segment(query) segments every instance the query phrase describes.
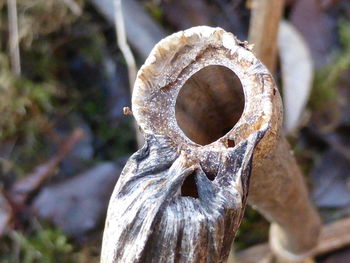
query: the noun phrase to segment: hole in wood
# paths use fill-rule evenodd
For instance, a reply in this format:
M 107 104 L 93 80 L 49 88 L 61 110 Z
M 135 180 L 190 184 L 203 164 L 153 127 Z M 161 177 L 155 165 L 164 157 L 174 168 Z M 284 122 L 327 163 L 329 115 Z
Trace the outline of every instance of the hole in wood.
M 227 67 L 216 65 L 211 65 L 200 70 L 189 78 L 179 92 L 176 103 L 176 118 L 179 126 L 189 139 L 201 145 L 206 145 L 215 141 L 226 134 L 235 125 L 242 115 L 244 108 L 244 94 L 242 85 L 239 79 L 235 73 Z
M 234 140 L 228 139 L 227 140 L 227 146 L 228 148 L 232 148 L 236 145 L 235 144 Z
M 197 198 L 199 197 L 198 194 L 197 186 L 195 180 L 195 172 L 194 172 L 188 176 L 183 183 L 181 189 L 181 196 L 187 196 Z

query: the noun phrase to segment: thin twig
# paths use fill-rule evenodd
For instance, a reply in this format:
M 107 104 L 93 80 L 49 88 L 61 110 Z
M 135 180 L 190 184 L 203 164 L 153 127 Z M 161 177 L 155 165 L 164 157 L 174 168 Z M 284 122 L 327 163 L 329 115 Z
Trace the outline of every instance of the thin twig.
M 19 235 L 16 231 L 10 229 L 8 234 L 12 241 L 13 252 L 12 254 L 14 258 L 14 262 L 17 263 L 21 262 L 20 261 L 20 255 L 21 241 Z
M 134 83 L 136 79 L 137 71 L 135 59 L 133 55 L 130 47 L 127 42 L 126 32 L 124 22 L 122 6 L 122 0 L 114 0 L 115 18 L 115 25 L 117 37 L 117 42 L 120 49 L 123 55 L 127 65 L 130 89 L 132 94 Z M 142 146 L 144 141 L 143 137 L 137 127 L 136 123 L 134 123 L 136 134 L 136 138 L 138 146 Z
M 137 72 L 135 59 L 127 42 L 124 21 L 122 7 L 122 1 L 120 0 L 114 0 L 115 16 L 115 23 L 117 38 L 118 45 L 125 59 L 127 65 L 129 78 L 129 83 L 131 91 L 135 80 L 136 78 L 136 72 Z
M 21 73 L 20 55 L 19 46 L 18 22 L 17 11 L 16 0 L 7 0 L 8 11 L 9 31 L 9 42 L 10 54 L 12 70 L 15 75 L 19 76 Z

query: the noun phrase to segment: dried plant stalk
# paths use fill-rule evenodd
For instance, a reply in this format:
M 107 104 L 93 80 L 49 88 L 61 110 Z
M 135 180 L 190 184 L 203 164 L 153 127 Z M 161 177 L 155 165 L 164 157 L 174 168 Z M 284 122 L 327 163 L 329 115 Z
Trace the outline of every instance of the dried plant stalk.
M 183 263 L 206 262 L 226 262 L 232 241 L 241 221 L 247 197 L 253 151 L 255 164 L 263 170 L 265 164 L 275 168 L 274 158 L 285 157 L 278 151 L 277 140 L 281 126 L 282 108 L 280 96 L 271 75 L 265 67 L 252 53 L 248 44 L 238 40 L 231 34 L 219 28 L 197 27 L 168 36 L 158 43 L 138 73 L 132 97 L 132 110 L 135 118 L 144 134 L 146 142 L 145 146 L 131 157 L 125 167 L 112 195 L 109 206 L 103 240 L 101 263 L 142 262 L 179 262 Z M 289 175 L 281 177 L 281 181 L 276 175 L 261 177 L 257 171 L 253 178 L 255 190 L 259 186 L 273 188 L 276 179 L 278 188 L 288 180 L 293 180 Z M 298 194 L 305 192 L 302 181 L 292 184 L 292 192 L 271 191 L 280 195 L 284 202 L 287 193 Z M 260 201 L 261 208 L 275 215 L 273 207 L 266 208 L 272 198 L 278 205 L 280 196 L 265 196 L 266 203 Z M 295 206 L 310 208 L 306 198 L 305 204 L 299 203 Z M 304 210 L 292 209 L 291 213 Z M 276 155 L 270 152 L 277 150 Z
M 249 203 L 267 218 L 272 224 L 270 230 L 270 246 L 276 257 L 279 262 L 303 262 L 313 254 L 313 250 L 318 243 L 321 226 L 321 221 L 316 211 L 309 200 L 305 182 L 286 139 L 283 135 L 279 134 L 276 140 L 276 146 L 266 158 L 255 161 L 252 173 L 252 181 L 250 188 Z
M 10 53 L 12 70 L 15 75 L 19 76 L 21 73 L 20 53 L 19 48 L 18 26 L 17 9 L 17 7 L 16 0 L 8 0 L 7 3 L 8 7 L 9 33 L 9 41 Z
M 292 153 L 289 145 L 280 128 L 275 138 L 276 142 L 274 149 L 269 151 L 269 155 L 264 158 L 255 161 L 253 171 L 249 202 L 261 212 L 269 221 L 273 223 L 270 230 L 270 245 L 274 253 L 278 263 L 299 262 L 307 262 L 317 244 L 321 228 L 321 221 L 316 211 L 309 201 L 306 185 L 301 172 Z M 275 68 L 277 55 L 277 38 L 279 23 L 283 12 L 284 0 L 252 0 L 252 10 L 249 33 L 249 41 L 254 44 L 254 52 L 261 61 L 273 72 Z
M 251 0 L 251 6 L 252 10 L 251 15 L 249 30 L 249 34 L 248 38 L 249 42 L 254 44 L 254 53 L 264 64 L 269 70 L 273 73 L 275 69 L 277 60 L 277 39 L 279 24 L 282 16 L 284 4 L 285 0 Z

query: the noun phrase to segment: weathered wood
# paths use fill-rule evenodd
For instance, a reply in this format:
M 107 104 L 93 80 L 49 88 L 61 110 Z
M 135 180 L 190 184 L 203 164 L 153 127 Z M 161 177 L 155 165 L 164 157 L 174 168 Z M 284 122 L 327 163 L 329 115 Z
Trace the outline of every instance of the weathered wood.
M 344 247 L 350 245 L 350 218 L 345 218 L 323 226 L 322 229 L 319 242 L 317 246 L 312 250 L 311 255 L 314 256 L 319 256 Z M 259 263 L 265 260 L 272 259 L 273 255 L 271 250 L 269 244 L 265 243 L 247 249 L 238 253 L 237 258 L 239 263 Z
M 229 150 L 221 156 L 221 166 L 214 181 L 210 181 L 205 174 L 206 163 L 199 164 L 192 160 L 193 156 L 183 151 L 178 154 L 178 149 L 169 137 L 163 136 L 146 135 L 146 145 L 130 158 L 118 182 L 110 202 L 101 262 L 219 262 L 225 262 L 236 231 L 242 219 L 247 193 L 251 164 L 251 156 L 259 135 L 256 134 L 238 145 L 233 150 Z M 181 195 L 181 188 L 188 176 L 194 176 L 198 194 L 198 198 Z
M 248 190 L 250 165 L 253 153 L 258 160 L 266 157 L 275 144 L 276 135 L 281 125 L 281 101 L 272 77 L 262 63 L 254 57 L 247 44 L 239 41 L 231 34 L 219 28 L 197 27 L 169 36 L 156 45 L 138 74 L 132 97 L 132 111 L 137 122 L 145 135 L 146 145 L 130 158 L 116 186 L 109 205 L 103 241 L 101 263 L 140 262 L 226 262 L 234 236 L 242 218 Z M 239 95 L 239 89 L 243 89 L 244 96 Z

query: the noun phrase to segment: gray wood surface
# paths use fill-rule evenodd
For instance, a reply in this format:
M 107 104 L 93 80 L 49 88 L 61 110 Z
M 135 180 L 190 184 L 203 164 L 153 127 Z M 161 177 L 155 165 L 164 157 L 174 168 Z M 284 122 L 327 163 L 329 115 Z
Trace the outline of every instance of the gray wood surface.
M 110 202 L 103 242 L 102 263 L 110 263 L 153 262 L 162 263 L 179 262 L 183 263 L 206 262 L 218 263 L 226 262 L 235 233 L 242 219 L 247 197 L 253 149 L 262 136 L 263 132 L 257 132 L 236 146 L 226 153 L 222 153 L 216 176 L 213 181 L 209 180 L 205 172 L 211 164 L 210 162 L 199 165 L 188 161 L 188 156 L 179 154 L 171 139 L 165 136 L 146 135 L 146 145 L 133 155 L 127 163 L 116 186 Z M 194 176 L 198 197 L 185 196 L 181 195 L 181 187 L 188 176 Z

